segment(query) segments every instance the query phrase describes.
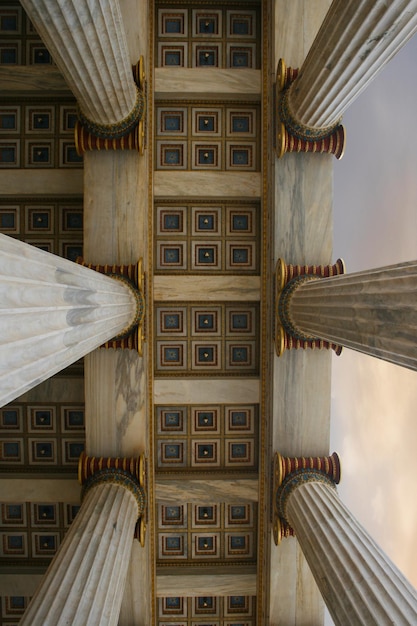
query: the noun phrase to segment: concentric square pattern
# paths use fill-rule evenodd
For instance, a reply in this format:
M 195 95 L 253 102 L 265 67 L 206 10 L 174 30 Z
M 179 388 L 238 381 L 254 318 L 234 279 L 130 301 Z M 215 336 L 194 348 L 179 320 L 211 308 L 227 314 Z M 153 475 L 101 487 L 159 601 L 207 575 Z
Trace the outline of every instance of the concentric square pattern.
M 260 53 L 257 36 L 258 10 L 238 10 L 206 8 L 202 7 L 193 9 L 160 8 L 157 10 L 158 66 L 163 67 L 179 66 L 184 67 L 226 67 L 234 69 L 259 67 Z M 234 55 L 229 52 L 228 47 L 237 51 Z M 174 52 L 180 50 L 182 53 L 175 56 Z
M 217 303 L 209 307 L 187 305 L 177 306 L 161 304 L 156 307 L 156 326 L 157 354 L 156 371 L 160 374 L 181 373 L 188 376 L 200 373 L 213 373 L 256 374 L 258 370 L 258 354 L 256 336 L 258 325 L 258 307 L 254 304 L 250 306 L 222 304 Z
M 180 273 L 187 272 L 196 274 L 213 273 L 243 273 L 256 274 L 259 270 L 259 245 L 258 234 L 259 208 L 253 203 L 231 205 L 201 204 L 194 203 L 184 206 L 177 206 L 165 204 L 156 205 L 156 273 Z
M 189 469 L 205 471 L 206 469 L 222 471 L 229 469 L 235 471 L 249 471 L 257 468 L 257 451 L 256 444 L 258 435 L 257 412 L 257 405 L 234 405 L 176 406 L 155 406 L 155 418 L 157 422 L 157 458 L 156 471 L 189 471 Z M 232 522 L 240 523 L 246 520 L 246 510 L 232 507 L 229 512 Z M 211 510 L 207 509 L 202 512 L 201 521 L 208 519 L 214 520 Z M 197 523 L 199 519 L 199 508 L 194 512 Z

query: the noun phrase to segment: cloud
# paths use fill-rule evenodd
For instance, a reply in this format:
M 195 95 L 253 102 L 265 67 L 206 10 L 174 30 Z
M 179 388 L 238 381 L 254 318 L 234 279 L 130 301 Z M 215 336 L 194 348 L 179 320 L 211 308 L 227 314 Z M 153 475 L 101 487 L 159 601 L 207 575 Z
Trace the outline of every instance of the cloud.
M 338 490 L 342 500 L 411 581 L 417 587 L 417 568 L 415 562 L 415 552 L 410 552 L 410 548 L 417 545 L 417 502 L 415 482 L 415 449 L 417 441 L 417 421 L 414 416 L 417 403 L 417 386 L 416 373 L 368 356 L 346 350 L 341 356 L 334 359 L 332 395 L 332 447 L 340 454 L 342 465 L 342 481 Z
M 334 233 L 335 257 L 342 256 L 347 264 L 347 271 L 351 272 L 417 258 L 417 117 L 414 110 L 417 97 L 417 83 L 413 79 L 417 54 L 417 36 L 414 36 L 361 95 L 345 114 L 343 122 L 347 130 L 347 144 L 344 158 L 335 165 Z M 417 492 L 415 481 L 415 460 L 417 441 L 417 373 L 346 349 L 339 358 L 334 358 L 332 392 L 332 446 L 340 455 L 342 463 L 342 480 L 339 490 L 342 500 L 417 588 Z
M 417 55 L 417 36 L 415 36 L 385 68 L 345 113 L 343 122 L 347 130 L 347 143 L 345 155 L 341 162 L 335 164 L 335 255 L 344 256 L 349 272 L 417 258 L 417 154 L 415 148 L 417 133 L 417 117 L 414 112 L 417 99 L 417 83 L 409 78 L 415 74 L 415 59 Z

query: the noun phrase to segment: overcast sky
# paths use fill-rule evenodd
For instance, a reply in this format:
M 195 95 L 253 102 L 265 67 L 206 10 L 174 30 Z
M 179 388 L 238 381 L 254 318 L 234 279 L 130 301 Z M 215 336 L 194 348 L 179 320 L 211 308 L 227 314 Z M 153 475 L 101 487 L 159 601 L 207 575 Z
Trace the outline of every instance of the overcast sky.
M 334 219 L 334 259 L 344 257 L 348 273 L 417 258 L 417 37 L 415 35 L 368 87 L 344 115 L 343 122 L 347 131 L 347 143 L 344 158 L 335 164 Z M 342 463 L 342 480 L 338 490 L 342 499 L 413 584 L 417 588 L 417 491 L 416 476 L 417 436 L 417 373 L 346 349 L 340 357 L 333 357 L 332 400 L 332 449 L 339 453 Z

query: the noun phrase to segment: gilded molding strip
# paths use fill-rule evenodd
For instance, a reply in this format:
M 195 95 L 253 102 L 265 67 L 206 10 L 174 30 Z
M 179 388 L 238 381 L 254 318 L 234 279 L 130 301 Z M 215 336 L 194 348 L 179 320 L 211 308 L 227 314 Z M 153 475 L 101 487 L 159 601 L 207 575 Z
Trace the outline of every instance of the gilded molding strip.
M 263 166 L 262 171 L 261 204 L 261 260 L 260 273 L 261 279 L 260 336 L 260 416 L 264 416 L 259 421 L 259 454 L 258 477 L 259 485 L 258 508 L 258 541 L 256 595 L 256 623 L 266 623 L 269 614 L 270 560 L 270 535 L 269 518 L 271 480 L 270 471 L 270 437 L 272 433 L 272 426 L 267 417 L 271 412 L 271 403 L 269 395 L 271 357 L 268 345 L 268 341 L 270 329 L 268 304 L 273 296 L 273 287 L 270 283 L 270 259 L 266 251 L 270 250 L 273 230 L 270 226 L 271 213 L 268 209 L 271 205 L 273 184 L 271 167 Z M 268 96 L 271 92 L 270 57 L 271 51 L 268 42 L 272 42 L 272 2 L 262 2 L 261 7 L 262 53 L 262 70 L 261 115 L 262 161 L 264 165 L 271 162 L 273 139 L 270 135 L 269 124 L 273 111 L 272 99 Z
M 155 467 L 154 424 L 153 416 L 154 394 L 154 378 L 151 373 L 154 369 L 153 306 L 150 306 L 147 319 L 149 340 L 147 352 L 148 366 L 147 396 L 148 400 L 147 407 L 150 418 L 148 422 L 147 443 L 146 449 L 151 467 Z M 147 88 L 151 96 L 148 102 L 146 122 L 150 130 L 150 136 L 153 137 L 154 104 L 152 96 L 154 92 L 154 69 L 155 63 L 154 52 L 155 30 L 155 5 L 154 0 L 148 0 L 146 16 L 148 23 L 148 32 L 147 61 L 148 75 Z M 147 236 L 147 265 L 150 277 L 154 277 L 153 254 L 153 214 L 154 174 L 153 170 L 154 156 L 154 149 L 153 140 L 150 140 L 147 152 L 147 201 L 148 205 Z M 149 553 L 150 561 L 149 570 L 150 592 L 149 623 L 156 623 L 157 608 L 156 591 L 156 561 L 157 545 L 155 513 L 149 515 L 150 532 L 149 537 Z M 155 512 L 155 489 L 154 484 L 155 478 L 153 470 L 149 476 L 147 487 L 148 493 L 149 511 Z M 149 302 L 153 303 L 154 299 L 153 284 L 153 278 L 148 285 L 148 294 Z
M 339 160 L 343 157 L 345 144 L 345 130 L 338 120 L 334 125 L 324 128 L 308 127 L 295 118 L 291 110 L 290 99 L 292 86 L 296 83 L 299 69 L 287 68 L 284 60 L 280 59 L 277 69 L 276 82 L 276 155 L 281 159 L 286 152 L 323 153 L 332 154 Z

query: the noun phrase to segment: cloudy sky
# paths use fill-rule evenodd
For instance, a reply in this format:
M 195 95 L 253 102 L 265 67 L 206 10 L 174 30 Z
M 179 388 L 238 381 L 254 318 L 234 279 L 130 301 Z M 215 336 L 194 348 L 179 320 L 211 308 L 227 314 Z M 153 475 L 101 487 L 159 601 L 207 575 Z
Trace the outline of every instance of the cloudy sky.
M 334 226 L 334 258 L 343 257 L 349 273 L 417 258 L 417 34 L 381 72 L 344 115 L 343 122 L 347 131 L 347 144 L 344 158 L 335 164 Z M 333 357 L 332 410 L 332 449 L 338 452 L 342 461 L 342 481 L 339 488 L 341 498 L 413 584 L 417 588 L 417 488 L 415 467 L 417 452 L 417 373 L 346 349 L 340 357 Z

